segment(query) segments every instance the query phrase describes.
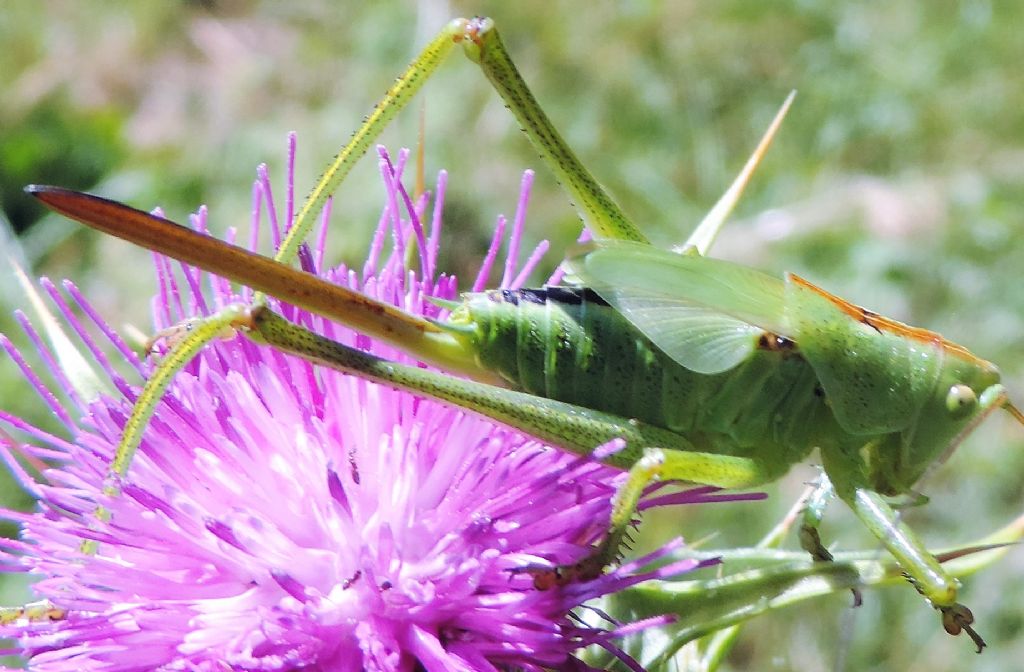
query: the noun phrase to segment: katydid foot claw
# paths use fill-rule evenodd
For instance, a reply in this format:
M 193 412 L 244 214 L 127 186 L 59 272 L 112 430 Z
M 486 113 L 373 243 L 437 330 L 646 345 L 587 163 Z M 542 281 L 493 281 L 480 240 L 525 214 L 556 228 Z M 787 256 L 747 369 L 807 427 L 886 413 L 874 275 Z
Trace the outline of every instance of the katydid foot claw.
M 822 543 L 817 528 L 810 525 L 802 525 L 799 530 L 800 542 L 803 549 L 810 553 L 814 562 L 834 562 L 834 556 Z M 853 596 L 853 601 L 852 608 L 860 607 L 863 603 L 863 596 L 861 592 L 858 588 L 854 587 L 850 589 Z
M 624 541 L 624 534 L 620 533 L 606 538 L 590 550 L 592 551 L 576 563 L 550 566 L 532 565 L 516 570 L 515 573 L 524 573 L 532 576 L 535 589 L 543 591 L 576 583 L 589 581 L 599 578 L 604 572 L 605 567 L 619 560 L 619 551 Z
M 161 329 L 145 340 L 144 351 L 147 356 L 155 354 L 158 345 L 163 343 L 168 352 L 173 350 L 203 324 L 203 318 L 195 317 L 186 319 L 171 326 Z M 239 328 L 251 328 L 251 318 L 245 304 L 238 304 L 234 308 L 237 312 L 239 317 L 230 324 L 221 327 L 215 337 L 221 340 L 229 340 L 235 336 Z
M 146 356 L 150 356 L 154 354 L 158 345 L 163 341 L 170 350 L 187 335 L 187 333 L 191 332 L 199 320 L 199 318 L 189 318 L 170 327 L 165 328 L 158 331 L 147 338 L 144 344 L 144 351 Z
M 815 562 L 833 562 L 834 558 L 831 552 L 822 544 L 818 530 L 814 527 L 807 525 L 802 525 L 799 531 L 801 547 L 809 553 Z
M 981 653 L 986 644 L 983 638 L 971 627 L 975 619 L 970 609 L 962 604 L 956 603 L 950 606 L 938 608 L 942 614 L 942 621 L 943 627 L 948 634 L 955 636 L 965 631 L 977 647 L 977 653 Z
M 570 565 L 557 565 L 548 567 L 536 566 L 529 566 L 515 571 L 515 573 L 524 573 L 532 576 L 534 588 L 540 591 L 545 591 L 575 583 L 593 580 L 601 576 L 607 563 L 597 554 L 591 554 L 576 564 Z

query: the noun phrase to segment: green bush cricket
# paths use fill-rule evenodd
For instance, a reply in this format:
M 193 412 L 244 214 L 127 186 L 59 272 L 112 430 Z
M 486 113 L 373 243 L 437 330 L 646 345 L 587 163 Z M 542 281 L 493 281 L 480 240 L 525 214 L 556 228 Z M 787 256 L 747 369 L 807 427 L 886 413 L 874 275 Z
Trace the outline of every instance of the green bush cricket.
M 93 226 L 314 311 L 402 347 L 420 359 L 480 381 L 471 382 L 388 362 L 325 340 L 288 323 L 267 308 L 262 293 L 251 306 L 236 306 L 191 325 L 140 395 L 112 468 L 108 492 L 116 495 L 155 404 L 177 370 L 207 342 L 229 328 L 319 363 L 463 406 L 577 453 L 587 453 L 610 439 L 624 438 L 627 447 L 607 459 L 632 475 L 618 496 L 610 533 L 589 565 L 568 569 L 567 578 L 585 577 L 613 559 L 641 488 L 655 477 L 728 487 L 752 487 L 775 479 L 820 446 L 832 487 L 899 562 L 916 588 L 941 612 L 945 629 L 954 635 L 965 629 L 981 650 L 970 611 L 956 601 L 957 585 L 904 523 L 885 498 L 909 494 L 922 473 L 997 408 L 1005 408 L 1024 424 L 1024 416 L 1009 402 L 994 366 L 930 332 L 911 328 L 844 302 L 794 275 L 781 280 L 705 255 L 715 232 L 700 228 L 684 255 L 653 249 L 569 150 L 528 92 L 488 19 L 456 20 L 449 24 L 396 83 L 312 191 L 273 261 L 206 238 L 111 201 L 44 186 L 29 189 L 53 209 Z M 401 313 L 282 265 L 291 262 L 325 201 L 388 122 L 457 43 L 481 66 L 599 241 L 595 247 L 571 260 L 573 270 L 596 295 L 581 288 L 470 296 L 440 325 Z M 821 509 L 814 507 L 806 517 L 802 543 L 820 560 L 828 557 L 815 532 Z M 609 380 L 630 392 L 609 395 Z

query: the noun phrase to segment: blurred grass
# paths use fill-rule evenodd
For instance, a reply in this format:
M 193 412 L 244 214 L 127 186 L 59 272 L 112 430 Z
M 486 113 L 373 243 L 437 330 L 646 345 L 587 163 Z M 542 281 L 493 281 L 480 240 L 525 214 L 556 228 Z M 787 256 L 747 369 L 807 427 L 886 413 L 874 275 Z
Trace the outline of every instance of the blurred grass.
M 414 52 L 450 17 L 489 13 L 541 103 L 583 160 L 651 237 L 663 243 L 681 240 L 728 184 L 789 89 L 799 89 L 796 107 L 714 253 L 774 271 L 793 270 L 857 303 L 940 332 L 1002 365 L 1012 391 L 1023 395 L 1024 295 L 1020 290 L 1024 256 L 1024 72 L 1020 67 L 1021 3 L 970 2 L 894 3 L 638 2 L 599 6 L 529 0 L 516 3 L 144 2 L 127 5 L 9 0 L 0 9 L 0 201 L 37 272 L 75 279 L 115 326 L 129 323 L 147 329 L 148 255 L 42 213 L 19 192 L 30 181 L 95 190 L 145 209 L 160 204 L 177 220 L 207 202 L 214 228 L 247 222 L 255 164 L 266 161 L 280 185 L 286 131 L 299 131 L 299 189 L 311 182 Z M 991 646 L 983 656 L 940 631 L 937 616 L 908 588 L 869 594 L 864 607 L 850 615 L 846 595 L 757 621 L 729 661 L 733 669 L 830 670 L 838 652 L 848 650 L 848 670 L 1013 669 L 1024 654 L 1021 615 L 1024 555 L 1014 551 L 1007 560 L 970 580 L 965 593 Z M 511 214 L 522 168 L 539 169 L 527 227 L 532 240 L 549 236 L 558 251 L 577 233 L 574 213 L 475 67 L 457 56 L 425 89 L 428 173 L 450 170 L 445 268 L 467 274 L 489 235 L 496 213 Z M 1021 510 L 1022 430 L 1000 419 L 988 423 L 925 485 L 933 503 L 907 515 L 936 547 L 963 541 L 1002 524 Z M 752 544 L 785 509 L 814 470 L 802 465 L 773 494 L 770 504 L 701 511 L 690 520 L 651 521 L 694 540 L 718 529 L 715 544 Z M 365 160 L 339 193 L 335 207 L 339 259 L 360 259 L 381 202 L 374 160 Z M 0 370 L 0 405 L 50 428 L 53 424 L 5 359 Z M 838 505 L 824 531 L 844 549 L 872 544 Z M 418 114 L 412 109 L 384 135 L 392 148 L 416 143 Z M 8 317 L 18 300 L 5 281 L 0 326 L 13 335 Z M 0 484 L 4 500 L 17 499 L 16 487 Z

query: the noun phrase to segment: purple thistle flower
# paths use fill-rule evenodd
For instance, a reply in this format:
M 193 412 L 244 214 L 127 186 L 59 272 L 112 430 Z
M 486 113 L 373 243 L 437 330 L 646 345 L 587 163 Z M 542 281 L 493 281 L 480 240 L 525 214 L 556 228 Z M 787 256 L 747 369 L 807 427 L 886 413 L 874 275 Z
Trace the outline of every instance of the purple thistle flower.
M 103 481 L 136 392 L 118 372 L 127 365 L 144 375 L 151 370 L 109 328 L 70 282 L 62 293 L 45 279 L 42 286 L 117 393 L 84 400 L 24 316 L 17 316 L 56 382 L 48 387 L 24 365 L 25 378 L 50 407 L 70 438 L 56 437 L 2 412 L 0 422 L 34 443 L 3 442 L 0 455 L 39 504 L 37 513 L 0 512 L 21 526 L 21 539 L 0 541 L 0 569 L 33 575 L 36 595 L 54 605 L 53 620 L 20 618 L 0 626 L 0 635 L 16 642 L 10 650 L 38 670 L 411 670 L 580 669 L 575 650 L 594 643 L 616 653 L 615 638 L 654 622 L 593 628 L 571 614 L 588 600 L 650 578 L 680 573 L 696 563 L 678 561 L 658 570 L 640 571 L 645 562 L 667 555 L 677 543 L 593 580 L 541 592 L 524 568 L 572 564 L 586 556 L 607 525 L 611 494 L 623 475 L 600 464 L 553 450 L 521 434 L 434 402 L 323 369 L 238 337 L 209 346 L 177 376 L 156 411 L 119 497 L 104 496 Z M 444 312 L 427 299 L 456 297 L 456 279 L 435 272 L 446 175 L 438 178 L 429 234 L 423 228 L 428 198 L 412 199 L 399 182 L 406 154 L 395 165 L 380 151 L 387 201 L 365 268 L 322 270 L 326 213 L 316 244 L 299 255 L 304 268 L 411 311 L 436 317 Z M 167 259 L 156 258 L 159 289 L 153 305 L 157 330 L 240 299 L 225 281 L 184 266 L 181 282 Z M 290 319 L 332 337 L 396 360 L 409 361 L 402 353 L 290 306 L 276 306 Z M 264 211 L 276 243 L 281 235 L 266 169 L 260 168 L 254 190 L 253 247 Z M 521 235 L 531 176 L 527 172 L 509 246 L 515 250 Z M 512 253 L 503 273 L 506 287 L 521 284 L 542 251 L 517 272 Z M 475 286 L 486 282 L 503 234 L 503 221 Z M 404 267 L 405 252 L 414 240 L 423 274 Z M 715 501 L 709 489 L 697 489 L 673 502 Z M 35 479 L 24 469 L 20 461 L 55 464 Z M 284 221 L 291 221 L 294 207 L 290 168 Z M 80 552 L 83 538 L 99 543 L 95 556 Z M 0 343 L 18 363 L 24 360 L 8 339 Z M 111 512 L 105 524 L 93 514 L 98 503 Z M 201 208 L 192 225 L 205 230 L 206 210 Z M 391 254 L 383 258 L 387 236 L 393 240 Z M 290 139 L 289 168 L 294 164 L 294 138 Z M 65 296 L 87 317 L 77 318 Z

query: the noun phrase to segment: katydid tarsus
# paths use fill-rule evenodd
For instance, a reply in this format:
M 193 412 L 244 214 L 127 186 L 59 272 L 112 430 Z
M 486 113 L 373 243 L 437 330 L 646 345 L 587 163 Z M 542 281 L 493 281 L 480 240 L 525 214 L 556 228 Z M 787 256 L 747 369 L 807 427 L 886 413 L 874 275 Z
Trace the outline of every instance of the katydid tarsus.
M 705 255 L 740 187 L 733 189 L 678 254 L 652 247 L 566 146 L 519 76 L 489 19 L 456 19 L 445 28 L 400 77 L 315 186 L 272 261 L 112 201 L 52 187 L 30 187 L 29 191 L 55 210 L 94 227 L 259 290 L 252 305 L 234 306 L 189 325 L 140 394 L 109 473 L 108 494 L 117 494 L 155 405 L 178 369 L 206 343 L 230 328 L 318 363 L 464 407 L 583 455 L 611 439 L 623 439 L 626 447 L 605 460 L 632 473 L 617 498 L 609 533 L 589 562 L 568 570 L 568 578 L 584 578 L 614 558 L 640 492 L 651 479 L 673 479 L 730 488 L 752 487 L 776 479 L 818 446 L 830 485 L 897 560 L 911 582 L 941 613 L 944 628 L 953 635 L 966 630 L 980 650 L 984 644 L 971 627 L 974 615 L 956 600 L 958 585 L 895 512 L 886 498 L 909 494 L 922 473 L 997 409 L 1005 408 L 1024 424 L 1024 417 L 1009 401 L 995 367 L 934 333 L 912 328 L 850 304 L 791 274 L 783 280 Z M 457 44 L 481 67 L 548 166 L 563 185 L 597 242 L 569 261 L 573 273 L 585 286 L 468 295 L 445 322 L 431 322 L 402 312 L 288 267 L 326 200 L 379 133 Z M 268 308 L 267 295 L 308 309 L 403 348 L 413 356 L 471 380 L 389 362 L 328 340 L 289 323 Z M 818 560 L 830 557 L 816 537 L 820 506 L 806 515 L 801 541 Z

